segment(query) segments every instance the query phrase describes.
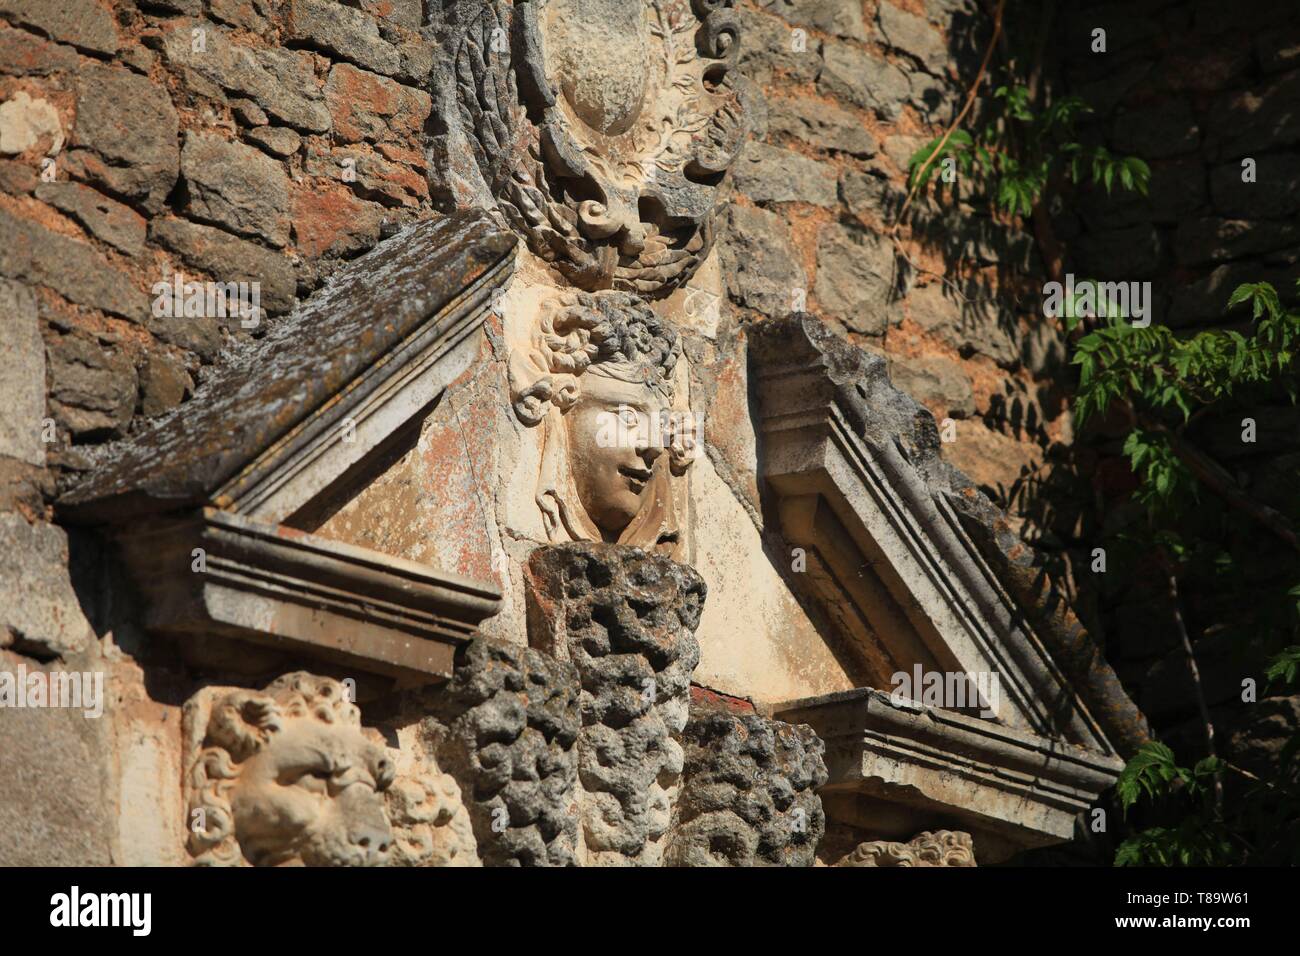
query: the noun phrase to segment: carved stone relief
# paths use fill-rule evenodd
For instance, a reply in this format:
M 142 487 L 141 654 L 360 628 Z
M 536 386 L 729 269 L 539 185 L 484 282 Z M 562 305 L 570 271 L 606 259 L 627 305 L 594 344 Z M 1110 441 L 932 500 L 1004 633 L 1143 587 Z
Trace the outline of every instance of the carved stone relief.
M 529 635 L 531 644 L 577 666 L 583 727 L 578 739 L 579 796 L 585 864 L 660 866 L 684 767 L 680 737 L 688 716 L 690 679 L 700 656 L 695 637 L 706 589 L 697 572 L 660 555 L 617 545 L 568 544 L 536 550 L 527 566 Z
M 190 854 L 199 865 L 244 865 L 371 866 L 387 864 L 393 837 L 385 812 L 384 793 L 394 781 L 394 766 L 383 747 L 362 734 L 359 711 L 340 682 L 299 671 L 279 678 L 262 691 L 224 687 L 206 687 L 186 702 L 183 718 Z
M 834 865 L 849 867 L 976 867 L 971 834 L 959 831 L 940 830 L 923 832 L 908 842 L 875 841 L 862 843 Z
M 813 866 L 818 845 L 825 831 L 825 815 L 816 790 L 826 782 L 825 745 L 809 726 L 784 723 L 757 714 L 739 715 L 723 711 L 693 713 L 685 729 L 685 776 L 666 863 L 677 866 Z
M 549 541 L 605 541 L 640 546 L 680 560 L 686 554 L 688 519 L 686 471 L 699 450 L 694 425 L 679 387 L 682 344 L 678 331 L 632 294 L 609 291 L 554 293 L 541 302 L 535 324 L 511 350 L 509 373 L 515 417 L 527 428 L 540 427 L 542 445 L 535 497 Z
M 488 191 L 507 220 L 537 254 L 579 288 L 630 290 L 654 298 L 687 281 L 712 246 L 712 217 L 719 187 L 747 132 L 746 111 L 732 72 L 739 50 L 739 22 L 728 0 L 482 0 L 459 5 L 447 18 L 448 75 L 464 136 Z
M 426 715 L 419 728 L 423 746 L 437 756 L 438 765 L 458 780 L 477 845 L 477 854 L 485 866 L 568 866 L 576 864 L 577 828 L 576 797 L 577 756 L 575 747 L 580 727 L 577 677 L 572 665 L 528 647 L 478 638 L 466 647 L 448 684 L 423 693 L 420 707 Z

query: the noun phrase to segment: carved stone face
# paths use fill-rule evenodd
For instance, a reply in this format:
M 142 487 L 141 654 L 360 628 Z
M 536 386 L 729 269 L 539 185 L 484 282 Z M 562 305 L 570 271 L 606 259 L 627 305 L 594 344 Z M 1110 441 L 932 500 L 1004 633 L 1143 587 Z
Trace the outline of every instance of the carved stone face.
M 650 492 L 654 466 L 664 449 L 652 440 L 664 407 L 662 398 L 652 388 L 596 375 L 584 377 L 582 391 L 574 406 L 565 417 L 576 488 L 583 507 L 599 528 L 613 539 L 628 525 L 641 509 L 646 494 Z
M 394 782 L 394 767 L 384 748 L 368 739 L 361 730 L 360 713 L 339 681 L 299 671 L 277 679 L 262 691 L 207 686 L 191 697 L 184 707 L 190 852 L 199 865 L 310 866 L 371 866 L 387 864 L 393 837 L 385 810 L 385 793 Z
M 393 768 L 381 748 L 365 739 L 356 728 L 323 723 L 311 717 L 285 719 L 283 729 L 273 734 L 264 749 L 245 761 L 231 801 L 237 840 L 246 859 L 254 865 L 371 866 L 386 864 L 392 836 L 384 811 L 383 791 L 393 780 Z

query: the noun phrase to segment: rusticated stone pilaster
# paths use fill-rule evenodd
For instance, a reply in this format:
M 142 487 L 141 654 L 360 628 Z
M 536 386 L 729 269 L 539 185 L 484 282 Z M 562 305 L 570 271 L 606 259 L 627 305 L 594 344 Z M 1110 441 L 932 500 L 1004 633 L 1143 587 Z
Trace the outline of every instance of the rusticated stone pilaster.
M 563 866 L 576 864 L 576 744 L 580 725 L 576 676 L 572 665 L 527 647 L 479 638 L 466 646 L 448 683 L 426 694 L 427 717 L 421 728 L 436 753 L 439 766 L 455 776 L 468 811 L 481 861 L 488 866 Z
M 754 714 L 739 715 L 719 710 L 693 714 L 685 729 L 685 772 L 666 863 L 679 866 L 813 865 L 816 849 L 825 831 L 825 816 L 816 789 L 827 781 L 823 742 L 808 725 L 793 725 Z
M 527 573 L 529 634 L 532 645 L 573 663 L 579 675 L 582 722 L 578 751 L 582 835 L 587 865 L 660 865 L 661 861 L 684 763 L 680 737 L 688 717 L 690 678 L 700 656 L 695 635 L 707 588 L 696 572 L 661 555 L 617 544 L 572 543 L 539 549 L 531 557 Z

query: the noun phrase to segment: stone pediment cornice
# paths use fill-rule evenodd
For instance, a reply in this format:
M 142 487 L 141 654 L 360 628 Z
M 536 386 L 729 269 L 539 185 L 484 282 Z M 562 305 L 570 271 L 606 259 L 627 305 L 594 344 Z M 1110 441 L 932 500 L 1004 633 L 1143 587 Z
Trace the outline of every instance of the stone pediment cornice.
M 148 630 L 179 639 L 183 652 L 233 638 L 290 654 L 417 683 L 450 676 L 455 649 L 473 637 L 479 622 L 498 611 L 502 597 L 496 586 L 311 533 L 319 517 L 341 502 L 371 465 L 411 436 L 452 383 L 481 355 L 483 324 L 496 294 L 513 274 L 516 238 L 479 211 L 415 224 L 341 269 L 322 290 L 256 340 L 226 354 L 192 398 L 147 428 L 103 451 L 84 480 L 64 493 L 55 506 L 62 522 L 100 526 L 116 544 L 144 601 Z M 242 644 L 232 644 L 224 656 L 238 661 Z
M 938 431 L 930 414 L 889 383 L 884 360 L 848 345 L 809 315 L 756 325 L 750 340 L 750 359 L 759 408 L 760 470 L 786 541 L 809 552 L 805 589 L 860 644 L 881 688 L 895 671 L 986 672 L 998 675 L 1002 699 L 995 720 L 1008 727 L 1113 755 L 1113 734 L 1130 750 L 1135 709 L 1119 689 L 1112 672 L 1092 654 L 1081 669 L 1077 642 L 1064 653 L 1048 644 L 1040 624 L 1040 609 L 1026 607 L 1002 568 L 994 569 L 968 531 L 970 510 L 960 496 L 979 493 L 940 457 Z

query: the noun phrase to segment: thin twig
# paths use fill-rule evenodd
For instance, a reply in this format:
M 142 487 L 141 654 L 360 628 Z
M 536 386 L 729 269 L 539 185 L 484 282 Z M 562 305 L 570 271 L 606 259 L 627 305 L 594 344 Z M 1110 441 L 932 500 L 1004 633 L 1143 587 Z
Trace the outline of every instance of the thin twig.
M 938 145 L 917 171 L 896 221 L 890 229 L 891 236 L 897 232 L 904 219 L 926 170 L 942 152 L 952 134 L 960 125 L 972 107 L 985 75 L 995 47 L 1001 34 L 1005 0 L 999 0 L 995 14 L 994 31 L 974 80 L 968 91 L 966 100 L 961 110 L 946 130 Z
M 1210 715 L 1198 666 L 1189 633 L 1181 611 L 1176 574 L 1171 560 L 1166 558 L 1165 562 L 1169 597 L 1171 601 L 1172 615 L 1187 659 L 1188 667 L 1194 686 L 1198 707 L 1203 725 L 1208 756 L 1216 757 L 1214 729 Z M 1222 781 L 1216 777 L 1215 782 L 1215 807 L 1221 811 L 1223 800 Z

